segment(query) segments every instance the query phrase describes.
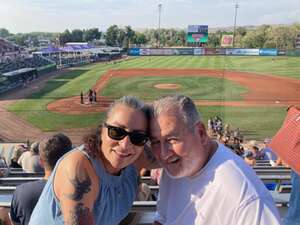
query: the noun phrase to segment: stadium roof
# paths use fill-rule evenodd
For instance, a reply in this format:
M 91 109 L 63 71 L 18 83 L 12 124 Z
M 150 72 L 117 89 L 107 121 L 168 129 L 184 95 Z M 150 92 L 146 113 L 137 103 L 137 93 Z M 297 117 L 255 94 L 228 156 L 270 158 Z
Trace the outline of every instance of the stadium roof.
M 36 71 L 36 69 L 32 68 L 24 68 L 16 70 L 10 72 L 4 73 L 1 75 L 7 77 L 11 77 L 21 74 L 33 71 Z

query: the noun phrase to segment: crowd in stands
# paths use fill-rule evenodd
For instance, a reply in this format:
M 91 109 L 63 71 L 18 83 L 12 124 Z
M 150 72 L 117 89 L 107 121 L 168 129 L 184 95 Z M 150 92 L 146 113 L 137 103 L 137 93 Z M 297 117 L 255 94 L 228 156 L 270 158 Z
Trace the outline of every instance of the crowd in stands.
M 13 59 L 19 55 L 20 55 L 21 49 L 16 45 L 4 39 L 0 38 L 0 63 L 10 59 Z
M 269 160 L 272 166 L 285 165 L 280 158 L 277 158 L 276 154 L 267 146 L 271 142 L 271 138 L 266 138 L 263 142 L 259 143 L 259 141 L 253 140 L 248 141 L 244 141 L 244 138 L 239 128 L 231 130 L 229 123 L 223 126 L 223 122 L 222 117 L 216 116 L 208 119 L 207 130 L 211 137 L 216 137 L 219 143 L 223 144 L 229 148 L 236 154 L 243 158 L 248 165 L 255 166 L 257 160 Z
M 37 68 L 45 66 L 54 63 L 44 58 L 46 57 L 41 57 L 37 55 L 35 55 L 31 57 L 25 57 L 23 56 L 17 57 L 13 60 L 9 59 L 4 62 L 0 63 L 0 74 L 2 74 L 20 69 L 25 68 Z

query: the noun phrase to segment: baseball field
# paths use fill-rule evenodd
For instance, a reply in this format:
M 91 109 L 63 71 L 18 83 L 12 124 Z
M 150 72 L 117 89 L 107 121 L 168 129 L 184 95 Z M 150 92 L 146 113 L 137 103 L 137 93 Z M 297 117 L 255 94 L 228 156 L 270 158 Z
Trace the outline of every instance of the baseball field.
M 58 131 L 64 129 L 71 129 L 89 127 L 94 127 L 103 120 L 104 113 L 111 101 L 124 95 L 135 95 L 148 102 L 165 95 L 178 93 L 187 95 L 193 98 L 197 104 L 205 122 L 210 117 L 218 115 L 233 128 L 239 127 L 246 139 L 262 139 L 266 137 L 272 137 L 280 127 L 285 116 L 287 107 L 292 104 L 300 106 L 300 58 L 295 57 L 217 56 L 154 56 L 152 57 L 135 57 L 116 62 L 94 64 L 70 69 L 66 72 L 48 81 L 45 86 L 24 99 L 16 101 L 8 106 L 8 110 L 35 126 L 44 131 Z M 97 102 L 92 104 L 87 101 L 86 94 L 90 88 L 97 91 Z M 79 103 L 81 90 L 84 94 L 84 104 Z

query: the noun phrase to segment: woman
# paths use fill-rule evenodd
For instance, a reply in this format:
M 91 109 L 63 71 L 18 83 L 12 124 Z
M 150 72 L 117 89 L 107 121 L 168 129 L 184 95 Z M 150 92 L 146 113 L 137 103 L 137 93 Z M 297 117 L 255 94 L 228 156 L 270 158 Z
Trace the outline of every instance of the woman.
M 59 162 L 47 183 L 31 217 L 29 225 L 45 224 L 73 224 L 95 224 L 116 225 L 127 215 L 131 208 L 137 192 L 138 165 L 133 163 L 139 158 L 138 162 L 141 163 L 144 146 L 148 140 L 147 132 L 148 128 L 148 124 L 147 109 L 143 103 L 135 97 L 130 96 L 126 96 L 114 102 L 107 114 L 107 118 L 101 127 L 92 135 L 85 139 L 85 144 L 69 153 Z

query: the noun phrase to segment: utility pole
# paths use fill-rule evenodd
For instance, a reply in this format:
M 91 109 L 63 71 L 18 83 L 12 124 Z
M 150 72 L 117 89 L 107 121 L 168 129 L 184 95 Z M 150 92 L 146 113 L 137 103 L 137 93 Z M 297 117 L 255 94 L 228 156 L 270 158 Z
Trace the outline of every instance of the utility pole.
M 233 39 L 233 48 L 235 46 L 235 42 L 236 28 L 236 23 L 237 15 L 237 11 L 239 7 L 239 5 L 237 1 L 234 6 L 235 7 L 234 20 L 234 24 Z
M 162 5 L 160 2 L 158 5 L 159 16 L 158 19 L 158 47 L 160 47 L 160 33 L 161 19 L 161 13 Z

